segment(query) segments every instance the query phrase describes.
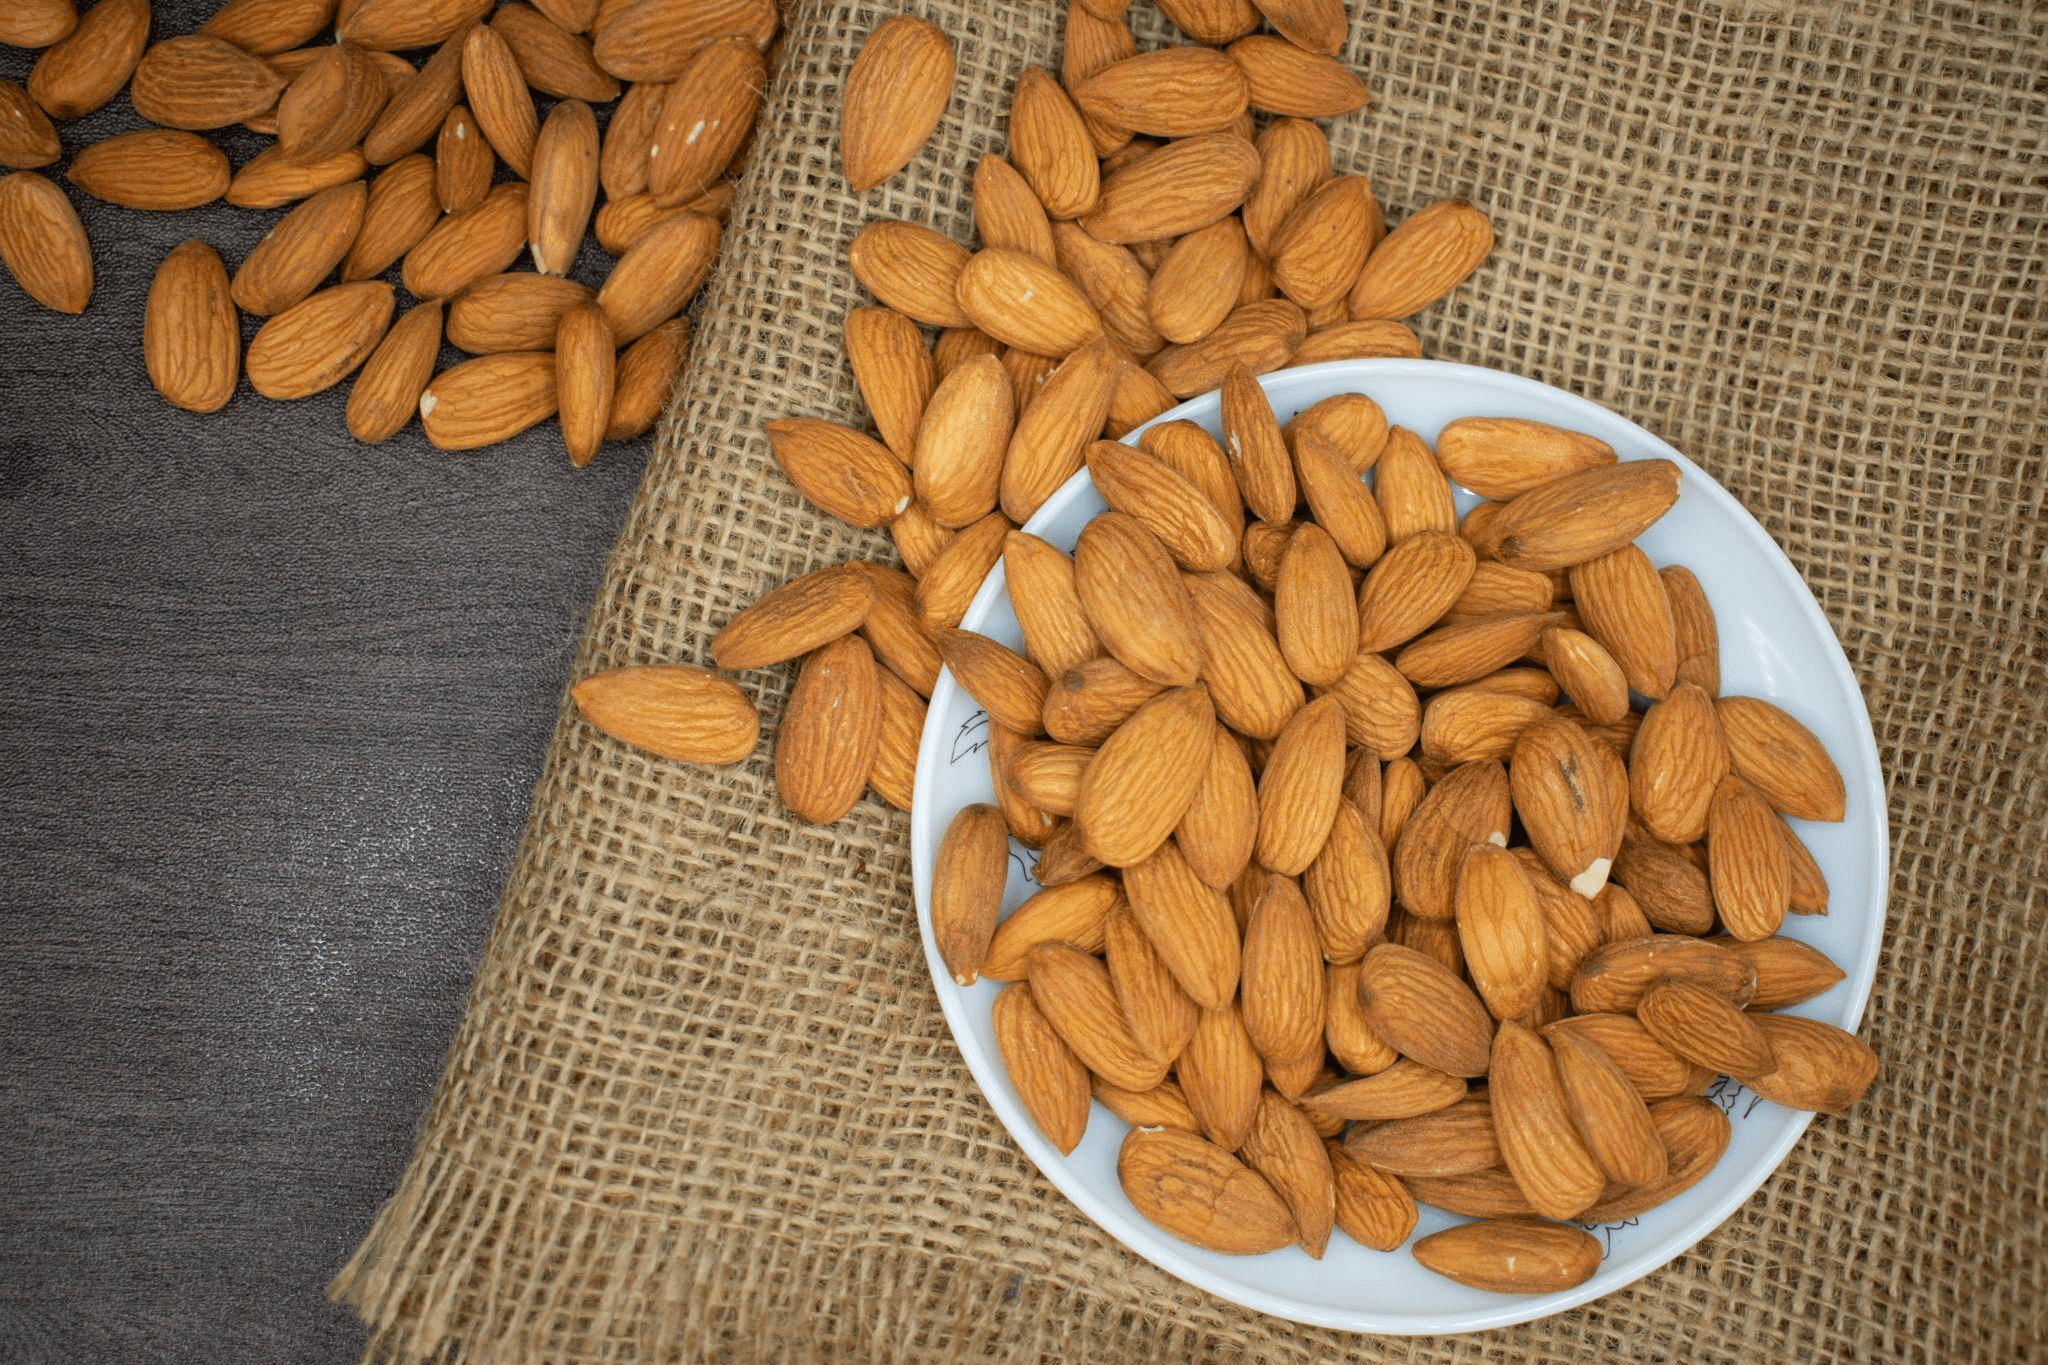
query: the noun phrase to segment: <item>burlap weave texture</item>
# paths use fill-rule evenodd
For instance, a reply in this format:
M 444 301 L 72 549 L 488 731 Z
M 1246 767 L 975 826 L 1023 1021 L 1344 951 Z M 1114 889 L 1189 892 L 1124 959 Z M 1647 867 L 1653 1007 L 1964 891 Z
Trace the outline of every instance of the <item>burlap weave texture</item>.
M 2047 1349 L 2047 987 L 2048 519 L 2040 454 L 2048 332 L 2048 11 L 2034 5 L 1393 3 L 1356 5 L 1348 58 L 1368 76 L 1374 107 L 1332 130 L 1340 166 L 1366 171 L 1391 218 L 1452 194 L 1477 200 L 1499 227 L 1498 253 L 1451 301 L 1417 320 L 1427 355 L 1513 370 L 1589 396 L 1653 428 L 1716 475 L 1786 548 L 1834 625 L 1865 688 L 1888 777 L 1895 852 L 1891 923 L 1865 1030 L 1886 1070 L 1855 1114 L 1818 1121 L 1765 1188 L 1701 1246 L 1637 1285 L 1576 1312 L 1504 1332 L 1412 1343 L 1351 1338 L 1259 1317 L 1193 1290 L 1116 1248 L 1032 1170 L 997 1125 L 944 1030 L 916 936 L 905 821 L 871 799 L 831 828 L 801 825 L 774 798 L 769 749 L 725 772 L 661 763 L 604 740 L 565 709 L 488 953 L 406 1178 L 337 1286 L 374 1324 L 373 1355 L 564 1360 L 1815 1359 L 2015 1360 Z M 1025 64 L 1056 65 L 1060 6 L 1040 0 L 801 0 L 702 321 L 698 353 L 609 566 L 576 669 L 704 657 L 709 634 L 761 591 L 810 568 L 891 549 L 806 507 L 770 459 L 760 424 L 782 414 L 860 419 L 839 329 L 861 295 L 842 263 L 850 237 L 871 216 L 907 216 L 969 241 L 968 181 L 977 155 L 1002 150 L 1009 89 Z M 836 90 L 860 38 L 882 17 L 907 10 L 957 34 L 960 81 L 935 142 L 881 192 L 849 196 L 836 166 Z M 794 669 L 746 676 L 771 726 Z M 1169 32 L 1138 0 L 1142 36 Z

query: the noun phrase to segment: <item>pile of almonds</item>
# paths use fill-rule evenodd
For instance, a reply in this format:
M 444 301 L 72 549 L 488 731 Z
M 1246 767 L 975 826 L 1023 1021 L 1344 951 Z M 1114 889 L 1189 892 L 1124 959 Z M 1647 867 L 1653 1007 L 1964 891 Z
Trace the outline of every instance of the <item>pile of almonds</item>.
M 81 313 L 92 295 L 93 265 L 84 229 L 61 188 L 35 170 L 64 156 L 53 120 L 79 119 L 127 89 L 135 112 L 158 127 L 114 136 L 75 151 L 67 175 L 80 192 L 132 209 L 174 211 L 224 200 L 255 211 L 294 205 L 230 276 L 217 251 L 196 239 L 176 247 L 157 270 L 141 327 L 149 377 L 168 402 L 201 413 L 226 405 L 242 372 L 262 396 L 302 399 L 357 375 L 345 411 L 350 432 L 365 443 L 387 440 L 417 415 L 434 446 L 463 450 L 499 442 L 557 413 L 571 462 L 587 464 L 603 441 L 632 439 L 654 424 L 685 360 L 690 324 L 681 315 L 710 269 L 732 193 L 731 173 L 753 127 L 779 22 L 773 0 L 261 0 L 227 0 L 196 33 L 150 42 L 149 0 L 100 0 L 81 16 L 69 0 L 6 0 L 0 43 L 42 49 L 25 88 L 0 80 L 0 164 L 17 170 L 0 181 L 0 258 L 29 295 L 58 312 Z M 237 170 L 203 132 L 240 125 L 278 140 Z M 616 262 L 596 290 L 568 276 L 591 229 Z M 474 358 L 435 374 L 443 339 Z M 243 354 L 238 313 L 266 319 Z M 392 274 L 414 302 L 400 314 Z

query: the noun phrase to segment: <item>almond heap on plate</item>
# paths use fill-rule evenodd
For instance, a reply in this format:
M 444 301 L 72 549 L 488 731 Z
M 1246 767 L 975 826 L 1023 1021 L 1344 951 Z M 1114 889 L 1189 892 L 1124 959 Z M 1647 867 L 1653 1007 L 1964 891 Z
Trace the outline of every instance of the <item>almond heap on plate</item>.
M 653 426 L 683 365 L 691 328 L 682 313 L 710 269 L 732 194 L 731 176 L 756 119 L 779 25 L 774 0 L 344 0 L 228 0 L 194 33 L 150 42 L 147 0 L 103 0 L 79 15 L 67 0 L 39 0 L 0 25 L 0 42 L 42 49 L 25 88 L 0 80 L 0 193 L 0 258 L 29 295 L 59 312 L 82 312 L 92 294 L 92 259 L 83 228 L 62 190 L 39 172 L 65 156 L 52 120 L 78 119 L 127 89 L 135 111 L 156 126 L 73 150 L 67 176 L 78 191 L 132 209 L 174 211 L 220 200 L 255 211 L 288 210 L 233 272 L 204 242 L 186 241 L 160 265 L 140 327 L 150 381 L 173 405 L 207 413 L 227 404 L 241 375 L 265 398 L 301 399 L 354 377 L 345 418 L 358 440 L 383 442 L 418 415 L 430 442 L 447 450 L 487 446 L 558 413 L 569 459 L 584 465 L 603 441 L 631 439 Z M 205 133 L 237 124 L 278 139 L 237 171 Z M 616 259 L 600 281 L 571 279 L 587 233 Z M 474 357 L 435 375 L 443 340 Z M 266 319 L 243 354 L 239 315 Z

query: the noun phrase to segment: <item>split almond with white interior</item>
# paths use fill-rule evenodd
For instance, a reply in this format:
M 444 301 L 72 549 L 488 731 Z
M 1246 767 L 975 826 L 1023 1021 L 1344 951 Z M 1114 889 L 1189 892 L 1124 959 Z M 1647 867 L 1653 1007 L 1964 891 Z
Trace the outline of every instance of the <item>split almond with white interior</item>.
M 911 16 L 898 16 L 879 25 L 865 40 L 844 85 L 840 116 L 840 155 L 849 186 L 859 192 L 885 182 L 910 162 L 934 131 L 950 99 L 955 72 L 955 58 L 951 42 L 937 26 Z
M 686 664 L 658 664 L 618 668 L 587 676 L 571 687 L 571 695 L 583 718 L 616 739 L 670 760 L 724 766 L 744 760 L 758 744 L 759 720 L 752 702 L 730 681 L 709 670 Z

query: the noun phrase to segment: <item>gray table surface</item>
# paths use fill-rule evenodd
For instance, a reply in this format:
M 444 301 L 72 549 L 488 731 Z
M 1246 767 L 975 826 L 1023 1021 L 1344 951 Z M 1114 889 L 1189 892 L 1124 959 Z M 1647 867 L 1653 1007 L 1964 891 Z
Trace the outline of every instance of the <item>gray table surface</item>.
M 357 446 L 342 425 L 346 386 L 288 405 L 241 390 L 225 411 L 203 418 L 172 409 L 148 387 L 139 346 L 144 297 L 157 262 L 192 235 L 217 246 L 232 269 L 282 212 L 133 213 L 73 194 L 93 242 L 98 288 L 82 318 L 47 313 L 0 274 L 0 845 L 0 1361 L 352 1361 L 363 1338 L 352 1314 L 323 1295 L 399 1174 L 455 1024 L 525 815 L 579 624 L 645 457 L 647 441 L 605 449 L 586 471 L 569 469 L 552 421 L 503 447 L 458 456 L 433 451 L 414 426 L 380 448 Z M 60 131 L 67 155 L 96 138 L 142 125 L 125 98 Z M 153 38 L 193 30 L 213 5 L 158 0 Z M 0 47 L 0 78 L 24 80 L 30 56 Z M 220 139 L 238 166 L 264 144 L 240 132 Z M 593 245 L 576 273 L 594 283 L 603 271 Z

